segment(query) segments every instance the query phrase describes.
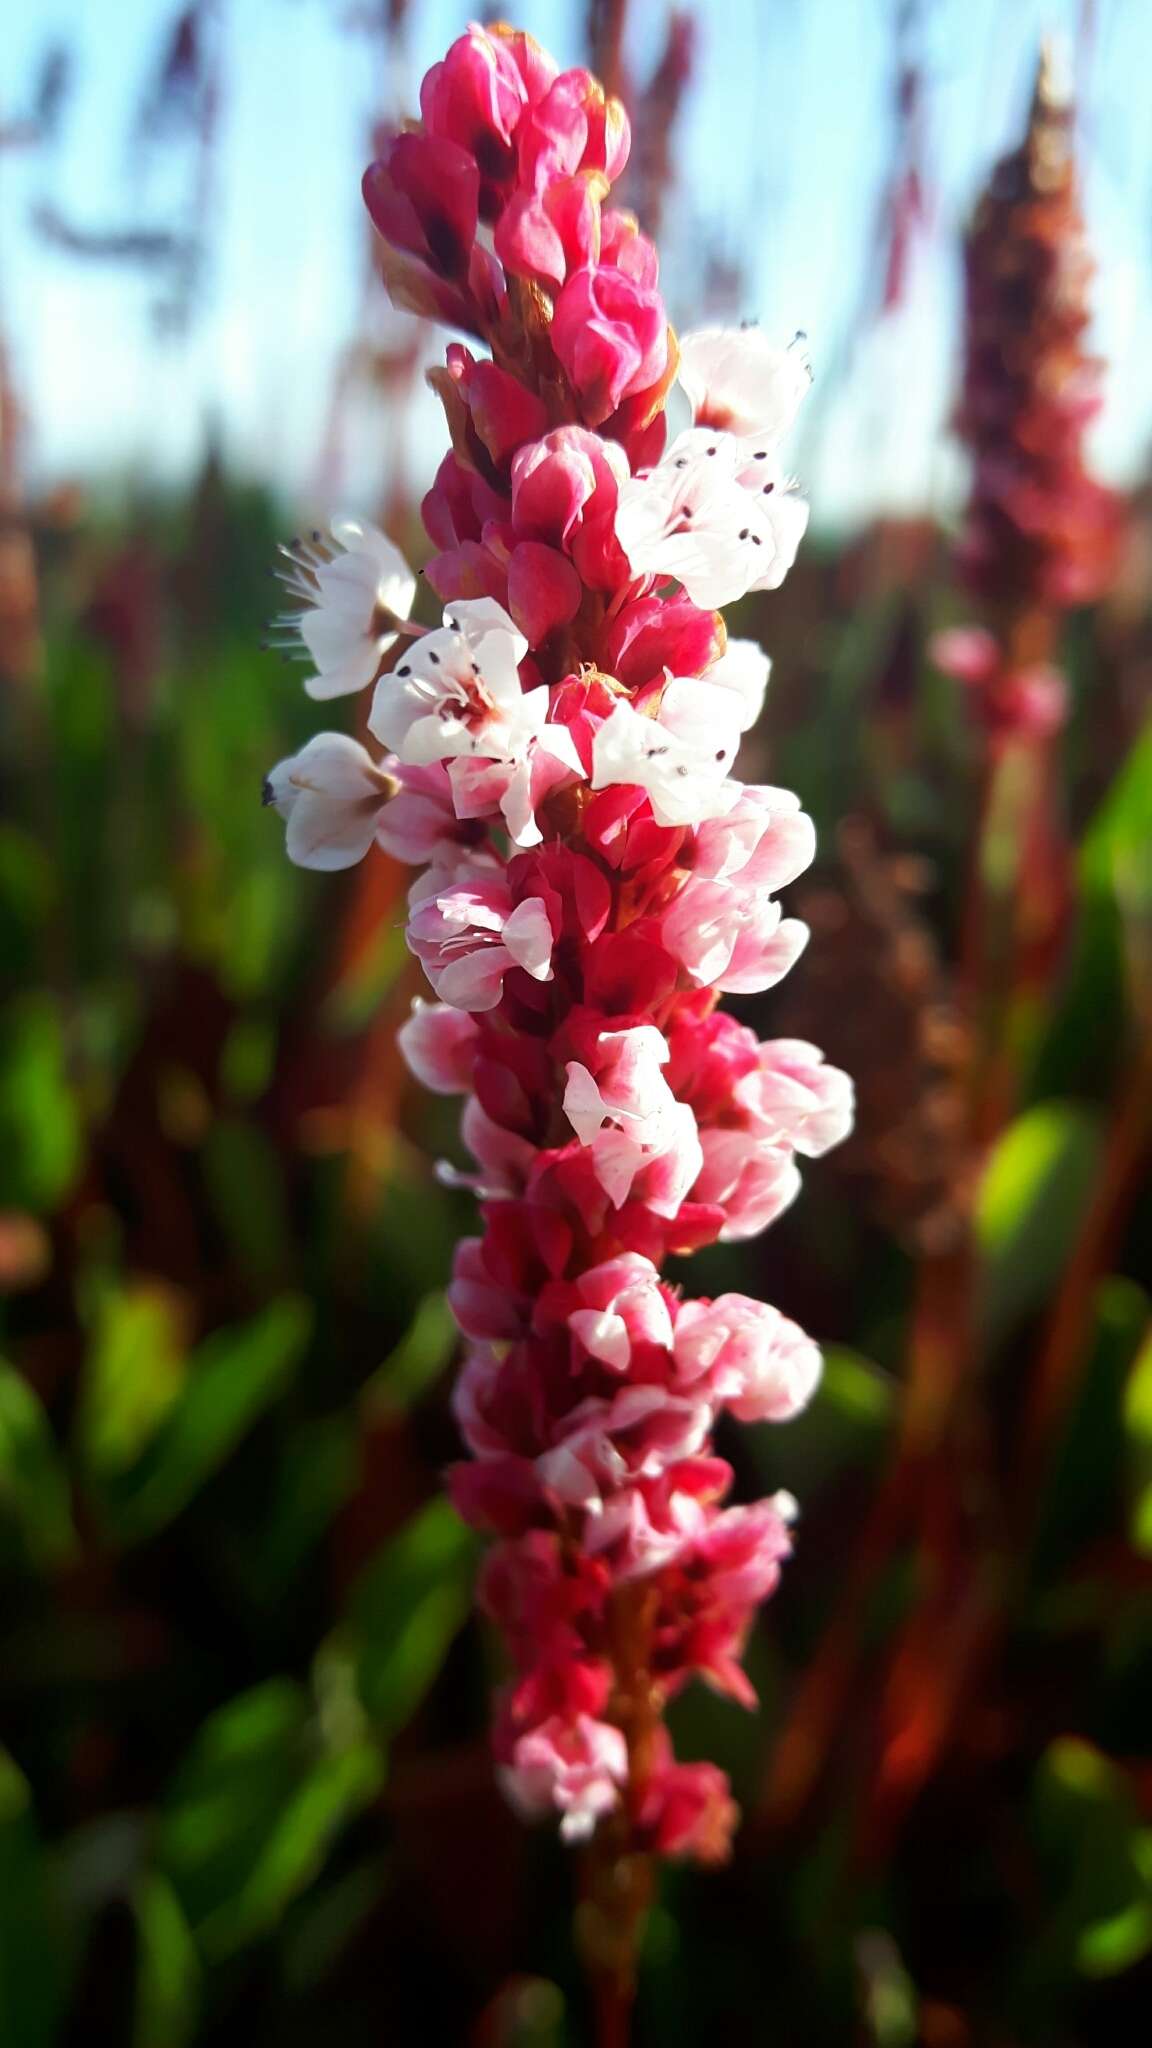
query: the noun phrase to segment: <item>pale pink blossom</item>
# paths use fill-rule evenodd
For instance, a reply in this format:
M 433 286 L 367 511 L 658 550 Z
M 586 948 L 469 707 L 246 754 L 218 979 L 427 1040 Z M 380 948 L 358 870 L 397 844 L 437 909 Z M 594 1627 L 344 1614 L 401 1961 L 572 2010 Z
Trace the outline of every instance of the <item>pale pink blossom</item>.
M 820 1349 L 792 1322 L 767 1304 L 734 1292 L 710 1301 L 683 1302 L 677 1318 L 674 1349 L 677 1374 L 681 1384 L 707 1393 L 707 1398 L 725 1405 L 740 1421 L 784 1421 L 799 1411 L 811 1397 L 821 1377 Z
M 699 1171 L 703 1159 L 692 1109 L 676 1100 L 661 1070 L 669 1055 L 667 1043 L 653 1026 L 637 1026 L 623 1031 L 600 1033 L 596 1075 L 583 1062 L 569 1061 L 562 1107 L 581 1144 L 590 1148 L 597 1180 L 615 1207 L 622 1207 L 642 1176 L 642 1197 L 658 1215 L 674 1216 Z
M 578 1276 L 574 1289 L 581 1305 L 568 1311 L 567 1326 L 585 1354 L 618 1373 L 628 1372 L 636 1345 L 672 1348 L 672 1321 L 667 1301 L 660 1287 L 658 1271 L 650 1260 L 636 1253 L 625 1253 Z
M 523 1818 L 535 1819 L 560 1811 L 560 1834 L 570 1842 L 589 1838 L 599 1819 L 616 1805 L 620 1788 L 628 1778 L 628 1754 L 624 1736 L 616 1726 L 580 1713 L 573 1720 L 556 1715 L 522 1735 L 514 1745 L 511 1762 L 500 1769 L 501 1781 L 510 1803 Z
M 264 781 L 263 802 L 276 809 L 286 822 L 286 849 L 291 860 L 300 866 L 327 871 L 343 869 L 361 861 L 376 838 L 384 811 L 399 786 L 395 778 L 374 761 L 360 744 L 343 734 L 325 732 L 311 738 L 299 752 L 276 765 Z
M 415 885 L 407 936 L 408 945 L 421 961 L 437 995 L 446 1003 L 468 1012 L 495 1008 L 502 996 L 504 975 L 518 966 L 539 982 L 552 979 L 553 932 L 544 903 L 534 896 L 514 904 L 506 883 L 479 864 L 464 868 L 442 882 L 426 877 Z
M 756 1070 L 735 1083 L 733 1102 L 745 1113 L 750 1128 L 788 1144 L 803 1155 L 814 1159 L 841 1142 L 851 1130 L 853 1117 L 853 1088 L 848 1074 L 827 1064 L 818 1048 L 804 1041 L 780 1039 L 760 1044 Z
M 815 832 L 811 818 L 800 810 L 798 800 L 790 791 L 754 784 L 737 790 L 737 799 L 722 816 L 702 821 L 695 837 L 692 864 L 695 877 L 718 881 L 739 875 L 741 881 L 771 894 L 791 882 L 810 865 L 815 851 Z
M 694 983 L 734 993 L 757 993 L 772 987 L 787 973 L 808 941 L 808 928 L 800 920 L 783 918 L 779 904 L 764 893 L 762 885 L 741 876 L 720 882 L 691 876 L 662 915 L 661 942 Z
M 544 836 L 535 813 L 550 793 L 583 777 L 583 765 L 569 729 L 563 724 L 544 721 L 549 693 L 544 687 L 526 694 L 519 729 L 509 735 L 509 753 L 503 758 L 462 757 L 450 761 L 448 772 L 456 816 L 462 820 L 499 816 L 515 844 L 524 848 L 540 844 Z M 539 715 L 539 724 L 529 723 Z
M 430 1003 L 418 997 L 413 1002 L 410 1015 L 397 1031 L 397 1043 L 406 1063 L 416 1079 L 432 1092 L 445 1095 L 466 1094 L 471 1084 L 479 1029 L 471 1014 L 445 1004 Z
M 551 1495 L 566 1506 L 579 1509 L 594 1517 L 602 1511 L 604 1500 L 629 1481 L 655 1477 L 697 1451 L 705 1441 L 712 1416 L 708 1399 L 671 1394 L 663 1386 L 626 1386 L 608 1401 L 592 1395 L 567 1416 L 558 1442 L 535 1461 L 538 1477 Z

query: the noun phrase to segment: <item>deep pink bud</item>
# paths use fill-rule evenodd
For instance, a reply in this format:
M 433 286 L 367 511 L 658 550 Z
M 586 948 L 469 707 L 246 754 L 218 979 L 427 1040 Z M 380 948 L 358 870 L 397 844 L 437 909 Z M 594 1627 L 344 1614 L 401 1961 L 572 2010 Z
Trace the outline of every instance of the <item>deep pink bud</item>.
M 370 165 L 363 178 L 363 195 L 374 225 L 386 241 L 427 261 L 436 272 L 448 278 L 466 277 L 477 230 L 479 179 L 474 161 L 453 142 L 415 134 L 402 134 L 393 141 L 385 157 Z
M 659 260 L 655 246 L 641 231 L 634 214 L 611 207 L 602 212 L 600 262 L 624 273 L 645 290 L 655 291 L 659 280 Z
M 552 288 L 559 287 L 573 270 L 597 261 L 600 253 L 600 214 L 598 202 L 587 180 L 581 176 L 561 176 L 546 183 L 541 189 L 513 194 L 495 229 L 495 250 L 508 273 L 540 280 Z
M 667 672 L 680 677 L 701 676 L 722 654 L 726 637 L 717 613 L 700 611 L 682 592 L 668 599 L 648 595 L 622 607 L 604 631 L 600 664 L 631 690 L 640 690 Z
M 548 415 L 542 400 L 506 371 L 489 360 L 477 360 L 463 344 L 451 344 L 447 352 L 447 366 L 463 397 L 472 428 L 498 470 L 505 468 L 520 445 L 536 439 L 547 429 Z
M 581 427 L 563 427 L 554 430 L 532 446 L 521 449 L 512 462 L 512 520 L 518 536 L 544 541 L 571 556 L 583 580 L 595 588 L 610 588 L 627 577 L 627 566 L 614 533 L 620 483 L 626 479 L 626 464 L 619 450 Z
M 489 193 L 513 178 L 517 161 L 512 139 L 528 101 L 524 80 L 506 43 L 474 24 L 451 46 L 444 59 L 429 70 L 422 83 L 419 99 L 428 136 L 449 140 L 473 159 Z M 490 217 L 491 198 L 486 199 L 485 213 Z
M 543 543 L 524 541 L 517 544 L 509 559 L 507 581 L 508 607 L 515 622 L 533 647 L 538 648 L 556 628 L 566 625 L 574 618 L 582 599 L 582 585 L 576 570 L 563 554 Z
M 668 363 L 668 329 L 663 303 L 657 293 L 639 286 L 623 272 L 600 267 L 587 267 L 570 276 L 557 300 L 551 333 L 554 350 L 581 399 L 587 422 L 594 427 L 609 417 L 630 394 L 644 392 L 659 381 Z

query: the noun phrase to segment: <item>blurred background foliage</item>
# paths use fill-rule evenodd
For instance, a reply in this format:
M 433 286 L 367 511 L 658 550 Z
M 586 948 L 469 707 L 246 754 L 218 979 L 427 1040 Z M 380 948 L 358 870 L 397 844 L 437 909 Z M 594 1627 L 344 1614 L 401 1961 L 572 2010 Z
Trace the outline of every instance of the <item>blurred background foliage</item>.
M 451 1109 L 413 1093 L 392 1042 L 419 978 L 401 943 L 404 874 L 382 856 L 336 879 L 293 872 L 258 798 L 261 776 L 315 721 L 257 644 L 284 507 L 232 473 L 212 441 L 187 491 L 102 497 L 19 478 L 17 393 L 5 378 L 0 633 L 0 2035 L 6 2048 L 166 2048 L 447 2041 L 571 2048 L 588 2037 L 569 1947 L 570 1871 L 556 1844 L 513 1823 L 493 1787 L 485 1732 L 497 1653 L 469 1611 L 474 1542 L 441 1499 L 438 1474 L 457 1449 L 448 1400 L 456 1343 L 440 1290 L 471 1205 L 435 1180 L 430 1160 L 455 1153 Z M 810 544 L 782 594 L 731 621 L 774 653 L 769 709 L 744 771 L 799 789 L 820 830 L 821 865 L 791 896 L 815 936 L 789 990 L 732 1005 L 763 1032 L 811 1036 L 858 1079 L 861 1121 L 852 1142 L 807 1172 L 803 1200 L 764 1240 L 699 1256 L 691 1286 L 765 1295 L 827 1343 L 824 1386 L 798 1423 L 726 1437 L 742 1495 L 788 1486 L 804 1506 L 798 1553 L 751 1646 L 758 1716 L 696 1689 L 672 1710 L 678 1748 L 725 1764 L 747 1813 L 733 1865 L 708 1876 L 671 1871 L 648 1933 L 638 2039 L 896 2048 L 1081 2048 L 1142 2038 L 1152 1989 L 1152 1077 L 1152 733 L 1149 729 L 1151 502 L 1141 489 L 1125 505 L 1125 555 L 1112 593 L 1070 619 L 1065 651 L 1075 707 L 1058 762 L 1071 905 L 1046 998 L 1009 1015 L 1014 1099 L 975 1190 L 978 1316 L 961 1386 L 908 1377 L 908 1331 L 957 1181 L 957 1070 L 965 1028 L 951 998 L 978 806 L 979 742 L 927 651 L 933 631 L 965 616 L 942 531 L 926 516 Z M 372 375 L 400 408 L 419 363 L 379 347 Z M 679 91 L 675 39 L 648 117 L 666 142 Z M 172 39 L 170 95 L 201 79 L 187 26 Z M 393 472 L 389 511 L 418 557 L 419 526 Z M 613 61 L 612 8 L 592 10 L 602 66 Z

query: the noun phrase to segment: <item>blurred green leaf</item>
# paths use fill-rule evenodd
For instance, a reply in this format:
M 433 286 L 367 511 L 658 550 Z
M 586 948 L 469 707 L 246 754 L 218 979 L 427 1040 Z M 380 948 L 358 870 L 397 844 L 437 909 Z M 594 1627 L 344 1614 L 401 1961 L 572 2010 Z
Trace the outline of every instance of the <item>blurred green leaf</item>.
M 47 995 L 29 993 L 0 1013 L 0 1206 L 44 1212 L 54 1207 L 70 1186 L 80 1163 L 83 1136 L 74 1090 L 68 1074 L 63 1030 L 55 1008 Z
M 160 1819 L 159 1854 L 202 1951 L 213 1958 L 232 1953 L 276 1923 L 288 1902 L 315 1878 L 339 1829 L 377 1791 L 383 1766 L 375 1746 L 361 1739 L 336 1747 L 300 1685 L 277 1678 L 237 1697 L 208 1718 L 170 1789 Z
M 809 1406 L 791 1421 L 786 1431 L 767 1428 L 754 1431 L 751 1441 L 766 1485 L 786 1487 L 804 1499 L 847 1467 L 878 1462 L 895 1422 L 895 1383 L 871 1361 L 844 1346 L 828 1346 L 824 1348 L 824 1368 L 820 1384 Z
M 220 1083 L 225 1095 L 235 1102 L 251 1102 L 265 1093 L 273 1077 L 277 1043 L 276 1023 L 272 1018 L 255 1015 L 242 1015 L 235 1020 L 224 1043 L 220 1060 Z
M 1149 1830 L 1137 1826 L 1135 1793 L 1124 1773 L 1091 1744 L 1073 1735 L 1052 1742 L 1037 1767 L 1032 1796 L 1032 1832 L 1052 1890 L 1045 1928 L 1021 1962 L 1021 1987 L 1026 1996 L 1057 1993 L 1072 1975 L 1101 1976 L 1128 1968 L 1152 1947 L 1152 1868 Z
M 269 1282 L 289 1266 L 289 1228 L 284 1194 L 282 1165 L 269 1139 L 255 1124 L 235 1118 L 220 1118 L 209 1127 L 201 1147 L 201 1165 L 217 1219 L 235 1250 L 240 1266 L 256 1282 Z
M 221 1329 L 205 1340 L 190 1356 L 183 1386 L 137 1463 L 104 1490 L 104 1505 L 114 1530 L 123 1540 L 141 1540 L 176 1515 L 225 1459 L 259 1415 L 283 1390 L 309 1338 L 311 1311 L 298 1297 L 284 1296 L 248 1322 Z
M 1080 907 L 1072 955 L 1047 1036 L 1040 1049 L 1034 1086 L 1038 1096 L 1082 1089 L 1103 1095 L 1123 1059 L 1129 1036 L 1125 1023 L 1135 980 L 1146 1001 L 1152 986 L 1152 864 L 1148 859 L 1149 819 L 1152 815 L 1152 728 L 1150 724 L 1120 767 L 1083 840 L 1079 858 Z
M 1133 1545 L 1142 1556 L 1152 1556 L 1152 1329 L 1148 1329 L 1131 1367 L 1124 1394 L 1123 1419 L 1127 1437 L 1130 1502 L 1130 1532 Z
M 73 1553 L 75 1542 L 68 1481 L 51 1428 L 33 1388 L 8 1364 L 0 1358 L 0 1513 L 7 1513 L 18 1525 L 35 1564 L 51 1568 L 64 1562 Z
M 1150 1314 L 1149 1296 L 1134 1281 L 1115 1276 L 1102 1280 L 1095 1292 L 1091 1326 L 1086 1334 L 1081 1369 L 1054 1447 L 1054 1454 L 1044 1482 L 1036 1550 L 1037 1571 L 1054 1582 L 1069 1571 L 1077 1552 L 1114 1534 L 1124 1498 L 1126 1453 L 1123 1394 Z
M 86 1467 L 99 1479 L 122 1473 L 134 1465 L 179 1397 L 185 1376 L 187 1303 L 177 1291 L 157 1280 L 143 1280 L 102 1291 L 96 1302 L 94 1330 L 88 1353 L 78 1421 L 79 1447 Z
M 137 1888 L 133 1901 L 137 1932 L 136 2005 L 132 2048 L 181 2048 L 192 2039 L 197 2025 L 201 1971 L 196 1948 L 176 1892 L 163 1875 L 152 1871 Z
M 55 2042 L 67 1995 L 72 1963 L 71 1946 L 54 1916 L 47 1862 L 39 1834 L 26 1781 L 6 1751 L 0 1750 L 0 2020 L 5 2048 L 48 2048 Z
M 404 1725 L 438 1671 L 448 1647 L 468 1613 L 478 1541 L 444 1498 L 435 1498 L 380 1551 L 355 1584 L 337 1639 L 350 1645 L 360 1697 L 377 1730 L 388 1736 Z
M 442 1291 L 427 1295 L 420 1303 L 404 1337 L 364 1387 L 361 1399 L 364 1415 L 372 1419 L 406 1411 L 446 1370 L 458 1341 L 458 1330 Z
M 1102 1144 L 1101 1119 L 1090 1109 L 1072 1103 L 1046 1102 L 1029 1109 L 1010 1126 L 994 1149 L 978 1192 L 976 1223 L 985 1263 L 981 1304 L 982 1321 L 990 1341 L 997 1342 L 1019 1318 L 1033 1311 L 1046 1298 L 1071 1249 L 1093 1189 Z

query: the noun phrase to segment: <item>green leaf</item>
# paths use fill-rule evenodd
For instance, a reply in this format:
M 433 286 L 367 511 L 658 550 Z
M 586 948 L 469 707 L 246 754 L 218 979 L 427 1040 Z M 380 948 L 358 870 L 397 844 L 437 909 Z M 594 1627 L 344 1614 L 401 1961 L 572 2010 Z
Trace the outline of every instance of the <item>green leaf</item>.
M 1152 1947 L 1152 1863 L 1149 1830 L 1137 1826 L 1135 1795 L 1123 1771 L 1086 1740 L 1069 1735 L 1050 1744 L 1037 1769 L 1032 1796 L 1032 1833 L 1046 1876 L 1050 1896 L 1043 1931 L 1022 1961 L 1021 1988 L 1028 2000 L 1056 1992 L 1074 1976 L 1103 1976 L 1128 1968 Z
M 31 993 L 10 1006 L 0 1017 L 0 1208 L 26 1208 L 41 1214 L 52 1209 L 66 1192 L 80 1166 L 82 1134 L 76 1096 L 67 1070 L 64 1034 L 55 1008 L 46 996 Z
M 159 1852 L 200 1948 L 210 1959 L 227 1955 L 277 1924 L 288 1903 L 316 1877 L 339 1830 L 379 1789 L 383 1763 L 374 1745 L 357 1736 L 354 1721 L 351 1740 L 333 1741 L 331 1726 L 313 1708 L 301 1686 L 278 1678 L 240 1696 L 208 1718 L 170 1790 L 160 1821 Z
M 289 1267 L 289 1227 L 284 1195 L 282 1165 L 271 1142 L 255 1124 L 235 1118 L 220 1118 L 208 1128 L 201 1149 L 201 1165 L 215 1214 L 244 1271 L 259 1284 L 266 1284 Z
M 1152 1556 L 1152 1331 L 1150 1327 L 1132 1363 L 1124 1393 L 1123 1418 L 1127 1441 L 1130 1508 L 1130 1534 L 1133 1545 L 1142 1556 Z
M 137 1887 L 133 1900 L 137 1934 L 136 1994 L 133 2048 L 182 2048 L 193 2039 L 198 2017 L 201 1970 L 195 1944 L 175 1890 L 163 1875 L 152 1871 Z
M 999 1341 L 1014 1324 L 1045 1301 L 1071 1250 L 1094 1187 L 1102 1141 L 1100 1116 L 1080 1105 L 1047 1101 L 1028 1110 L 1009 1127 L 993 1151 L 978 1192 L 976 1223 L 986 1265 L 981 1293 L 981 1318 L 990 1342 Z
M 50 2048 L 57 2038 L 73 1964 L 72 1947 L 54 1913 L 47 1865 L 26 1780 L 6 1751 L 0 1750 L 0 2015 L 5 2043 L 15 2048 Z
M 142 1280 L 102 1292 L 96 1304 L 93 1337 L 88 1354 L 78 1420 L 79 1449 L 85 1466 L 99 1480 L 127 1471 L 137 1462 L 178 1399 L 185 1377 L 187 1303 L 177 1291 L 158 1280 Z
M 362 1390 L 362 1406 L 366 1417 L 372 1420 L 407 1411 L 446 1370 L 458 1340 L 458 1330 L 443 1292 L 431 1293 L 421 1301 L 406 1334 Z
M 824 1366 L 820 1384 L 809 1406 L 783 1430 L 766 1427 L 755 1431 L 749 1439 L 766 1485 L 794 1490 L 800 1498 L 807 1498 L 837 1474 L 855 1465 L 871 1466 L 881 1458 L 895 1421 L 895 1383 L 870 1360 L 842 1345 L 824 1348 Z
M 1044 1481 L 1036 1560 L 1038 1572 L 1066 1592 L 1074 1591 L 1077 1581 L 1069 1579 L 1075 1557 L 1095 1541 L 1102 1542 L 1114 1537 L 1125 1490 L 1126 1443 L 1124 1417 L 1125 1392 L 1150 1314 L 1149 1296 L 1132 1280 L 1115 1275 L 1101 1282 L 1094 1294 L 1092 1325 L 1086 1336 L 1081 1367 Z
M 192 1353 L 182 1390 L 136 1465 L 104 1494 L 104 1504 L 115 1532 L 126 1541 L 149 1536 L 180 1512 L 231 1452 L 264 1409 L 282 1392 L 308 1340 L 312 1321 L 307 1306 L 296 1297 L 285 1296 L 246 1323 L 229 1326 L 214 1333 Z
M 389 1735 L 405 1725 L 441 1666 L 448 1648 L 468 1612 L 477 1547 L 476 1539 L 445 1498 L 433 1500 L 380 1551 L 357 1581 L 337 1640 L 350 1645 L 360 1698 L 377 1731 Z
M 51 1569 L 71 1557 L 75 1546 L 68 1481 L 49 1422 L 31 1386 L 8 1364 L 0 1359 L 0 1513 L 6 1513 L 18 1524 L 34 1564 Z

